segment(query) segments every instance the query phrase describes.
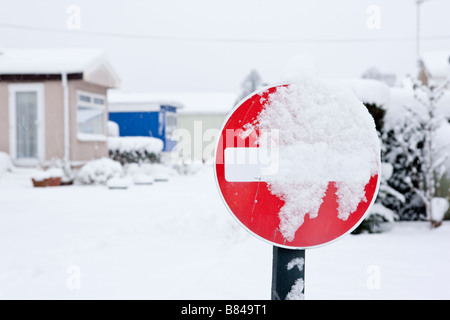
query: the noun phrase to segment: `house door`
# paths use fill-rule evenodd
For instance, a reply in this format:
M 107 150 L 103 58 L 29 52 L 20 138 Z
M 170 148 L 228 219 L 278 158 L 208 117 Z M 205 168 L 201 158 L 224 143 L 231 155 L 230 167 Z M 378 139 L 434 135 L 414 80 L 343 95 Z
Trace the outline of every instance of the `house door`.
M 21 84 L 19 85 L 10 85 L 10 129 L 11 127 L 10 147 L 11 155 L 15 163 L 19 165 L 35 165 L 44 160 L 44 144 L 43 97 L 43 84 Z

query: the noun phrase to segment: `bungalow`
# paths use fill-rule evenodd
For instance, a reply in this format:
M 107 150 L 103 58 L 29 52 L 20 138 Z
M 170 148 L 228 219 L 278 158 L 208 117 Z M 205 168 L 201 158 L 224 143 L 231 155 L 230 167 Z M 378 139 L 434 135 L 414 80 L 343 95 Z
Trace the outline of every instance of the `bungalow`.
M 131 136 L 140 135 L 157 137 L 164 141 L 164 151 L 172 151 L 179 140 L 183 145 L 182 150 L 177 151 L 185 158 L 191 160 L 207 161 L 213 157 L 212 146 L 227 115 L 236 103 L 236 94 L 232 93 L 198 92 L 133 93 L 125 93 L 110 91 L 108 97 L 110 108 L 109 119 L 119 124 L 120 136 Z M 176 133 L 177 137 L 172 133 Z
M 176 144 L 176 140 L 173 134 L 177 126 L 177 110 L 183 108 L 183 105 L 176 101 L 168 99 L 163 99 L 147 93 L 129 93 L 114 91 L 108 92 L 109 114 L 109 120 L 117 124 L 119 131 L 119 136 L 136 136 L 153 137 L 162 140 L 163 144 L 163 151 L 166 152 L 172 151 Z
M 136 93 L 126 93 L 110 91 L 108 97 L 110 108 L 109 119 L 118 123 L 121 136 L 134 136 L 138 135 L 158 137 L 164 141 L 164 151 L 172 151 L 179 139 L 184 145 L 180 154 L 185 158 L 192 160 L 207 161 L 213 157 L 213 148 L 211 148 L 227 115 L 235 105 L 237 96 L 233 93 L 198 92 Z M 178 139 L 174 134 L 177 128 L 177 135 L 188 135 Z
M 107 140 L 107 120 L 108 108 L 106 96 L 108 88 L 119 88 L 120 80 L 106 59 L 102 51 L 95 49 L 72 48 L 74 49 L 16 49 L 0 50 L 0 150 L 9 153 L 14 163 L 19 166 L 45 165 L 54 158 L 64 159 L 74 165 L 96 158 L 108 156 Z

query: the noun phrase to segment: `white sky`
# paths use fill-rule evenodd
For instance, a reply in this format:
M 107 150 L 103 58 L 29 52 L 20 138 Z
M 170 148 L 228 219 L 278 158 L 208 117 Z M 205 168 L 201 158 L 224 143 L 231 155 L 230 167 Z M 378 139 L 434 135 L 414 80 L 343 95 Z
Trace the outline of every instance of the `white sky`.
M 229 0 L 225 1 L 211 0 L 130 0 L 116 1 L 94 0 L 87 1 L 73 0 L 0 0 L 0 47 L 90 47 L 103 48 L 122 81 L 122 89 L 129 91 L 237 91 L 245 75 L 253 68 L 259 71 L 265 82 L 277 82 L 287 61 L 298 54 L 310 54 L 315 58 L 319 76 L 340 78 L 359 77 L 367 68 L 375 66 L 384 72 L 392 72 L 402 75 L 415 71 L 415 55 L 416 11 L 415 0 Z M 421 6 L 421 50 L 450 50 L 450 0 L 433 0 Z M 67 29 L 66 24 L 69 15 L 65 12 L 70 4 L 80 6 L 81 27 L 80 31 Z M 368 5 L 377 5 L 380 9 L 381 27 L 378 31 L 367 28 L 366 23 L 369 16 L 367 11 Z M 346 40 L 342 41 L 308 42 L 270 42 L 224 41 L 229 40 Z M 149 37 L 136 37 L 93 35 L 99 33 L 168 37 L 170 39 L 157 39 Z M 35 27 L 43 29 L 62 30 L 58 32 L 5 27 L 5 24 Z M 445 36 L 437 40 L 428 39 L 434 36 Z M 219 41 L 202 41 L 206 39 L 219 39 Z M 349 41 L 353 39 L 364 40 L 359 42 Z M 366 41 L 384 39 L 389 41 Z M 204 39 L 197 42 L 191 39 Z

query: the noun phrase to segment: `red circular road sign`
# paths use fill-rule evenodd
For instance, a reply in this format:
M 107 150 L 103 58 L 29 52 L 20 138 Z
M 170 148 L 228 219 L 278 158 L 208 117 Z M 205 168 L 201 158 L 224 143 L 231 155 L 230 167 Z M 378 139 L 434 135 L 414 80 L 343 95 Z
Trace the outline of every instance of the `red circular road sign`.
M 365 185 L 365 201 L 361 201 L 355 210 L 345 220 L 340 218 L 338 214 L 338 206 L 337 184 L 333 181 L 329 181 L 319 209 L 316 215 L 305 215 L 304 220 L 300 227 L 295 231 L 295 235 L 288 240 L 280 231 L 280 211 L 285 204 L 285 199 L 272 193 L 269 183 L 254 176 L 255 170 L 260 170 L 257 163 L 243 165 L 234 160 L 240 157 L 245 158 L 257 157 L 258 145 L 254 143 L 260 134 L 257 128 L 250 134 L 244 134 L 249 124 L 254 124 L 260 113 L 264 109 L 269 97 L 281 87 L 289 87 L 287 84 L 266 88 L 249 96 L 234 108 L 226 120 L 217 142 L 215 158 L 215 176 L 219 191 L 226 206 L 239 223 L 249 232 L 275 246 L 297 249 L 302 249 L 320 246 L 331 242 L 350 232 L 358 226 L 375 200 L 379 184 L 379 173 L 372 175 Z M 377 162 L 379 171 L 379 158 Z

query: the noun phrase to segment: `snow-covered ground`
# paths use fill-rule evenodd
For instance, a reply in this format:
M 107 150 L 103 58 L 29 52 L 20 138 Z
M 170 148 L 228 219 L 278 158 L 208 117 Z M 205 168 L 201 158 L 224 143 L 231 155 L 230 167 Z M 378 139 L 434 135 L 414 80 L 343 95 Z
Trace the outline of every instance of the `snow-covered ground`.
M 217 192 L 211 167 L 205 166 L 200 172 L 189 176 L 172 176 L 168 182 L 161 182 L 148 186 L 133 186 L 126 190 L 110 190 L 103 186 L 72 186 L 45 188 L 32 188 L 26 172 L 6 173 L 0 180 L 0 298 L 81 299 L 270 299 L 272 247 L 251 236 L 241 229 L 225 209 Z M 450 299 L 450 224 L 446 222 L 438 229 L 430 230 L 427 223 L 397 223 L 390 232 L 379 234 L 349 235 L 331 245 L 306 251 L 305 299 Z

